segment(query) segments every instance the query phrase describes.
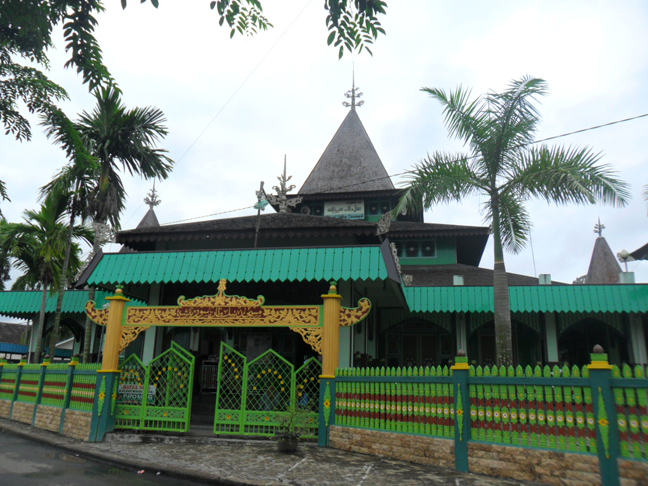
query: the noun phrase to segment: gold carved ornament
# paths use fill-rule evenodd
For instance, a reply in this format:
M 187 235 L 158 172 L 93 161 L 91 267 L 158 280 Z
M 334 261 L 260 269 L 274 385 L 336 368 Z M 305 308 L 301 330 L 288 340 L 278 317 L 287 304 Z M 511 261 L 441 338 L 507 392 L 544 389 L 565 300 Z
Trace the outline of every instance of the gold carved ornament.
M 269 307 L 168 307 L 164 308 L 130 307 L 127 312 L 127 325 L 159 325 L 188 326 L 225 326 L 229 325 L 246 326 L 280 325 L 285 326 L 317 326 L 320 321 L 320 307 L 285 307 L 271 306 Z
M 98 325 L 103 326 L 107 326 L 108 320 L 108 309 L 96 309 L 96 303 L 90 300 L 86 305 L 86 313 L 90 319 Z M 120 345 L 120 353 L 124 351 L 129 344 L 135 340 L 140 333 L 148 329 L 151 326 L 127 327 L 122 326 L 122 331 Z
M 102 326 L 106 326 L 108 322 L 108 309 L 96 309 L 96 305 L 94 301 L 88 301 L 85 307 L 86 313 L 91 320 L 97 324 Z
M 182 307 L 261 307 L 265 300 L 263 296 L 258 296 L 257 300 L 247 298 L 238 296 L 230 296 L 225 294 L 227 279 L 220 279 L 217 294 L 213 296 L 206 296 L 185 300 L 184 296 L 178 297 L 178 305 Z
M 320 355 L 322 354 L 322 347 L 321 343 L 322 339 L 322 328 L 306 328 L 292 327 L 291 329 L 295 332 L 299 333 L 302 337 L 305 343 L 311 346 L 314 351 Z
M 122 327 L 122 331 L 120 345 L 120 354 L 125 350 L 128 345 L 136 339 L 141 332 L 148 330 L 151 326 L 141 326 L 139 327 Z
M 186 300 L 182 295 L 178 300 L 178 307 L 130 307 L 127 312 L 127 321 L 125 325 L 162 325 L 185 326 L 226 326 L 230 325 L 241 326 L 279 325 L 284 326 L 318 326 L 320 322 L 320 307 L 314 306 L 273 306 L 263 307 L 265 299 L 260 295 L 256 300 L 238 296 L 229 296 L 225 294 L 226 280 L 222 278 L 219 282 L 218 294 L 211 296 L 205 296 Z
M 340 310 L 340 326 L 343 327 L 350 326 L 356 324 L 362 320 L 367 317 L 371 308 L 371 302 L 366 298 L 362 298 L 359 302 L 359 307 L 353 308 L 348 308 L 342 307 Z

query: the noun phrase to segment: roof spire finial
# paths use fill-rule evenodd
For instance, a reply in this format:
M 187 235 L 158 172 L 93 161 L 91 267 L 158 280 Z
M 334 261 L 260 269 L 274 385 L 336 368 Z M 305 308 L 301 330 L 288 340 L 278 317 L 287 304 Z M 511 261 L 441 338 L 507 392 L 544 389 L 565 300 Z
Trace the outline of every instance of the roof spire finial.
M 602 237 L 602 232 L 604 228 L 605 230 L 605 225 L 601 224 L 600 219 L 601 218 L 598 218 L 598 222 L 595 226 L 594 228 L 594 232 L 598 234 L 599 237 Z
M 279 213 L 287 213 L 289 207 L 293 207 L 302 202 L 302 197 L 298 196 L 290 199 L 287 198 L 287 193 L 296 188 L 295 184 L 288 186 L 287 183 L 293 176 L 287 176 L 286 169 L 286 154 L 284 157 L 284 170 L 282 175 L 278 177 L 280 184 L 279 186 L 273 186 L 273 189 L 278 193 L 275 195 L 271 194 L 266 196 L 267 201 L 274 205 L 279 205 Z
M 354 70 L 354 66 L 353 64 L 352 79 L 352 89 L 345 93 L 345 97 L 351 99 L 351 103 L 344 101 L 342 102 L 343 106 L 352 108 L 350 109 L 355 111 L 356 106 L 359 107 L 364 104 L 364 100 L 356 102 L 356 98 L 360 98 L 363 94 L 362 92 L 357 92 L 358 88 L 355 87 Z
M 155 188 L 155 181 L 154 179 L 153 186 L 153 187 L 143 201 L 144 201 L 144 203 L 148 205 L 150 209 L 152 209 L 157 206 L 161 203 L 161 201 L 158 197 L 157 192 Z

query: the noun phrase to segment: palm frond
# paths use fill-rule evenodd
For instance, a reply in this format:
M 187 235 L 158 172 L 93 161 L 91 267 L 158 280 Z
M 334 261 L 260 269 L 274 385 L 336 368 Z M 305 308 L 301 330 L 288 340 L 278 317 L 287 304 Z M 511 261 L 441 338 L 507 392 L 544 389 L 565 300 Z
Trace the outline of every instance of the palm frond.
M 482 130 L 486 115 L 483 104 L 483 100 L 479 97 L 470 101 L 471 90 L 466 90 L 459 86 L 454 92 L 447 93 L 443 90 L 435 88 L 421 88 L 421 91 L 427 92 L 430 96 L 438 101 L 442 104 L 446 128 L 447 126 L 450 135 L 463 140 L 466 144 L 480 146 L 483 141 Z
M 463 155 L 446 154 L 437 152 L 420 161 L 407 175 L 409 189 L 401 199 L 397 208 L 396 213 L 403 209 L 409 209 L 420 210 L 429 208 L 435 204 L 458 201 L 471 194 L 486 190 L 486 183 L 478 177 L 472 169 L 467 156 Z
M 484 205 L 484 217 L 485 221 L 495 225 L 497 220 L 499 221 L 499 233 L 503 247 L 508 251 L 516 255 L 525 248 L 532 225 L 530 217 L 524 206 L 524 201 L 515 195 L 511 194 L 501 195 L 497 198 L 498 211 L 498 219 L 494 218 L 493 200 L 489 199 Z M 496 235 L 498 233 L 494 227 L 492 232 Z
M 540 146 L 531 148 L 522 155 L 518 164 L 513 171 L 511 178 L 501 190 L 510 193 L 514 192 L 530 196 L 539 197 L 558 204 L 577 203 L 586 203 L 593 204 L 599 202 L 619 207 L 625 206 L 631 197 L 628 184 L 617 178 L 616 173 L 609 164 L 599 164 L 601 153 L 595 153 L 588 148 L 576 148 L 559 146 L 553 147 Z
M 487 97 L 490 114 L 489 118 L 492 122 L 491 129 L 492 129 L 488 151 L 492 155 L 491 160 L 496 161 L 501 166 L 505 167 L 515 163 L 516 156 L 511 157 L 506 155 L 514 154 L 518 148 L 532 142 L 541 118 L 535 104 L 536 98 L 547 93 L 547 85 L 544 80 L 524 75 L 521 79 L 512 81 L 508 89 L 501 93 L 489 93 Z M 499 169 L 493 168 L 494 172 Z

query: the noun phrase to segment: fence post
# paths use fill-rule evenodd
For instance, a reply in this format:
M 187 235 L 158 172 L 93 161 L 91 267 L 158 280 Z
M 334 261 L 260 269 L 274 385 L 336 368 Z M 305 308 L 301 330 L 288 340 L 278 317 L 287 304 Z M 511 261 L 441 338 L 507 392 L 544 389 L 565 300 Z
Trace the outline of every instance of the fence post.
M 131 300 L 123 296 L 122 288 L 117 288 L 115 296 L 106 298 L 110 303 L 108 314 L 108 320 L 106 328 L 102 369 L 97 371 L 96 392 L 93 408 L 90 442 L 103 441 L 105 434 L 114 430 L 115 419 L 114 414 L 114 403 L 117 398 L 117 386 L 120 372 L 119 367 L 119 357 L 122 340 L 122 328 L 125 315 L 125 304 Z M 146 396 L 146 391 L 143 391 L 143 400 Z
M 59 433 L 62 434 L 64 429 L 65 420 L 66 412 L 70 405 L 73 385 L 74 379 L 74 374 L 76 366 L 79 362 L 79 358 L 78 354 L 74 354 L 72 359 L 68 365 L 68 371 L 66 385 L 64 392 L 64 399 L 59 430 Z
M 451 366 L 453 382 L 453 389 L 455 415 L 454 419 L 455 425 L 454 430 L 455 434 L 455 468 L 461 472 L 468 472 L 468 442 L 470 438 L 470 399 L 468 383 L 469 369 L 468 359 L 464 350 L 459 350 L 455 359 L 455 365 Z
M 18 397 L 21 378 L 24 367 L 26 363 L 26 357 L 22 356 L 20 361 L 17 366 L 17 370 L 15 380 L 14 390 L 13 395 L 11 401 L 11 408 L 9 416 L 11 420 L 13 413 L 14 402 L 15 403 Z
M 2 386 L 2 382 L 3 376 L 4 366 L 9 363 L 8 362 L 6 358 L 1 358 L 0 361 L 0 387 Z
M 330 421 L 335 412 L 335 402 L 334 398 L 336 385 L 335 378 L 339 362 L 340 307 L 342 297 L 338 294 L 335 282 L 331 282 L 328 294 L 321 295 L 324 301 L 323 310 L 323 323 L 321 347 L 322 361 L 322 375 L 320 375 L 320 385 L 318 446 L 323 447 L 329 446 Z
M 32 419 L 32 425 L 35 425 L 36 421 L 37 411 L 42 399 L 43 390 L 47 371 L 47 368 L 51 361 L 49 356 L 45 356 L 43 363 L 41 364 L 39 380 L 37 395 L 35 401 L 34 409 Z
M 591 363 L 589 367 L 597 434 L 596 435 L 601 479 L 603 486 L 620 486 L 618 465 L 619 449 L 619 437 L 616 407 L 610 382 L 612 366 L 608 362 L 608 358 L 603 349 L 600 345 L 596 345 L 591 356 Z

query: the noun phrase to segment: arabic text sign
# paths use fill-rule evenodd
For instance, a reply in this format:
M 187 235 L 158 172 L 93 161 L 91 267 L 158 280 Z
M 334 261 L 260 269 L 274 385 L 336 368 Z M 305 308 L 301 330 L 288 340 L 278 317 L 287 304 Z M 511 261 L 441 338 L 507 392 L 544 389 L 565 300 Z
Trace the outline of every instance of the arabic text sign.
M 324 203 L 324 216 L 337 217 L 351 219 L 364 219 L 364 200 L 354 200 L 352 201 L 332 201 Z

